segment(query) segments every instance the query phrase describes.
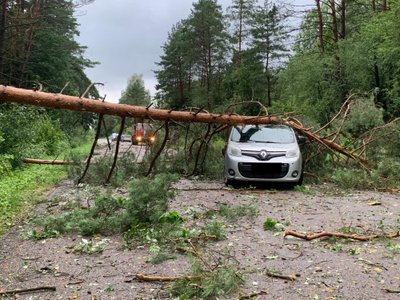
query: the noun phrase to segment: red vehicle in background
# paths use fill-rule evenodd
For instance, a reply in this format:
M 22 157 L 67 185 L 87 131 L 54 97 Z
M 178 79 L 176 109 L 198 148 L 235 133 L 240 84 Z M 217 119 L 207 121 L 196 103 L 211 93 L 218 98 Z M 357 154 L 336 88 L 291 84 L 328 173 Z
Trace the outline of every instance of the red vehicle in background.
M 156 140 L 156 138 L 153 125 L 149 123 L 136 123 L 133 125 L 132 132 L 132 142 L 135 146 L 136 145 L 144 143 L 149 145 L 153 144 Z

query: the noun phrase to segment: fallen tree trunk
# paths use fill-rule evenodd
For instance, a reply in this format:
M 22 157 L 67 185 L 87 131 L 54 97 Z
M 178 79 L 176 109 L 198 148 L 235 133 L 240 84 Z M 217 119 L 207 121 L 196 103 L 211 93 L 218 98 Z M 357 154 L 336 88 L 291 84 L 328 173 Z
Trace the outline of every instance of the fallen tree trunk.
M 362 236 L 355 234 L 348 234 L 337 232 L 327 232 L 325 231 L 308 235 L 291 230 L 286 230 L 284 233 L 283 237 L 289 236 L 293 236 L 299 238 L 309 241 L 316 239 L 318 239 L 324 237 L 332 237 L 343 238 L 352 239 L 360 241 L 369 241 L 378 238 L 395 238 L 400 236 L 400 231 L 397 232 L 392 234 L 376 235 L 366 236 Z
M 102 101 L 59 94 L 48 93 L 0 85 L 0 101 L 5 102 L 11 102 L 32 105 L 49 108 L 62 109 L 77 111 L 92 112 L 107 115 L 113 115 L 123 117 L 138 117 L 155 120 L 183 122 L 214 123 L 234 125 L 239 124 L 262 124 L 281 123 L 281 119 L 276 117 L 266 116 L 246 116 L 222 114 L 216 114 L 201 112 L 197 113 L 193 112 L 166 110 L 150 108 L 139 106 L 103 102 Z
M 108 103 L 97 100 L 77 97 L 60 94 L 55 94 L 17 88 L 8 86 L 0 85 L 0 102 L 11 102 L 32 105 L 49 108 L 72 110 L 73 111 L 84 111 L 96 113 L 104 115 L 112 115 L 119 116 L 123 118 L 130 117 L 138 117 L 153 120 L 164 121 L 204 123 L 213 123 L 230 125 L 251 124 L 285 124 L 290 126 L 297 130 L 307 137 L 312 141 L 316 141 L 323 145 L 328 149 L 335 151 L 358 161 L 363 165 L 367 165 L 367 160 L 360 156 L 348 150 L 331 140 L 325 139 L 305 128 L 296 120 L 291 118 L 284 118 L 273 116 L 244 116 L 232 114 L 216 114 L 205 112 L 202 109 L 196 112 L 165 110 L 139 106 L 135 106 L 123 104 Z
M 70 165 L 74 163 L 62 160 L 51 160 L 37 159 L 25 158 L 22 160 L 24 163 L 33 164 L 42 164 L 59 165 Z

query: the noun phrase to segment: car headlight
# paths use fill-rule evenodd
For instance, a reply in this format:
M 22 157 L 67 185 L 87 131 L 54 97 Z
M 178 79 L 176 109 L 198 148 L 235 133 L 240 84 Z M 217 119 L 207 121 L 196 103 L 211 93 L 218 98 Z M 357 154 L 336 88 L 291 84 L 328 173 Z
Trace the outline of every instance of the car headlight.
M 289 158 L 298 157 L 300 154 L 300 152 L 298 148 L 293 148 L 295 149 L 288 150 L 286 153 L 286 157 Z
M 234 156 L 241 156 L 241 149 L 237 147 L 233 146 L 229 145 L 231 146 L 228 146 L 228 154 Z

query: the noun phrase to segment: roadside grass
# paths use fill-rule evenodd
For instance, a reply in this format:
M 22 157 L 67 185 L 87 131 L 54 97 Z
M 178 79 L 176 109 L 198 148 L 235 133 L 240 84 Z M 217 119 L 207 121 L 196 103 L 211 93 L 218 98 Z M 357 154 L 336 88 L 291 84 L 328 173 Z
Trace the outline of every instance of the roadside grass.
M 59 166 L 43 165 L 33 165 L 22 169 L 14 171 L 7 176 L 0 179 L 0 235 L 4 233 L 5 229 L 13 225 L 15 220 L 24 215 L 33 204 L 37 203 L 44 191 L 65 178 L 66 174 L 65 168 Z
M 26 214 L 34 204 L 39 202 L 43 193 L 66 177 L 67 173 L 66 167 L 54 165 L 28 165 L 23 168 L 14 170 L 7 175 L 0 178 L 0 235 L 4 234 L 5 230 L 12 226 Z M 89 153 L 92 142 L 84 142 L 86 143 L 72 149 L 68 149 L 65 151 L 80 154 Z

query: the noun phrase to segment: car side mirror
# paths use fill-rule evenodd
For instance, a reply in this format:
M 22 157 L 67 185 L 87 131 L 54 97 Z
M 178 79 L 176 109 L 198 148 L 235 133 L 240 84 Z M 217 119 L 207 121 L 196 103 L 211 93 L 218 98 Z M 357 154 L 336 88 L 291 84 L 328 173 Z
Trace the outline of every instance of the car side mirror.
M 299 145 L 301 145 L 305 144 L 308 140 L 305 136 L 299 135 L 298 137 L 297 135 L 297 140 Z

